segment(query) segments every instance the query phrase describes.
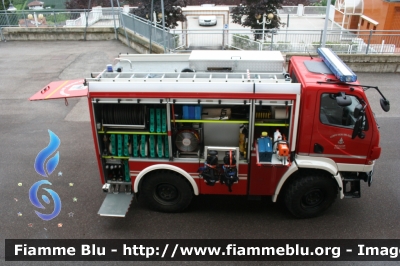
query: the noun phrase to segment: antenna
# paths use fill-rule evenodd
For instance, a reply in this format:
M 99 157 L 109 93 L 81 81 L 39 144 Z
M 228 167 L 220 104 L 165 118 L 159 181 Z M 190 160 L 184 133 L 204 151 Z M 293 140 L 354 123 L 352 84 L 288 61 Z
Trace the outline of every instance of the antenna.
M 306 49 L 306 50 L 309 55 L 312 60 L 313 58 L 310 52 L 309 52 L 307 48 Z

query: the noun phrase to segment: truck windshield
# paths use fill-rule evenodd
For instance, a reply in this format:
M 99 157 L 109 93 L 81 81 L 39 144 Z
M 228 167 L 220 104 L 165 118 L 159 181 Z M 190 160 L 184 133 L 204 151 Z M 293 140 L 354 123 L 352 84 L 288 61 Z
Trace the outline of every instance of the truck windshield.
M 346 95 L 351 98 L 352 103 L 348 106 L 343 107 L 338 105 L 336 101 L 335 94 L 327 93 L 321 95 L 320 118 L 320 120 L 323 124 L 348 128 L 352 130 L 355 124 L 356 120 L 354 116 L 354 108 L 361 102 L 354 96 Z M 363 129 L 366 130 L 367 128 L 367 121 L 368 120 L 364 119 L 364 125 Z

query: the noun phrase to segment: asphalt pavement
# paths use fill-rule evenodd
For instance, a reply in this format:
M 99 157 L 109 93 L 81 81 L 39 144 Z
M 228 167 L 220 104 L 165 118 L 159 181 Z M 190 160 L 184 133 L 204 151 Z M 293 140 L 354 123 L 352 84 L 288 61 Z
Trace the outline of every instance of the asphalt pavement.
M 70 99 L 66 107 L 64 100 L 41 101 L 31 102 L 27 99 L 51 81 L 88 77 L 91 72 L 101 71 L 120 53 L 135 52 L 118 41 L 55 42 L 0 42 L 0 211 L 0 253 L 1 265 L 71 265 L 67 262 L 26 262 L 4 263 L 4 239 L 258 239 L 400 239 L 400 204 L 399 155 L 400 145 L 397 137 L 400 130 L 400 110 L 397 103 L 400 74 L 383 73 L 357 73 L 362 84 L 377 85 L 391 102 L 392 109 L 388 114 L 380 110 L 378 92 L 370 90 L 368 96 L 381 130 L 382 155 L 375 168 L 374 181 L 370 188 L 363 182 L 361 199 L 338 200 L 322 217 L 302 220 L 294 219 L 278 204 L 273 204 L 269 200 L 249 201 L 245 197 L 203 196 L 197 197 L 186 213 L 169 214 L 150 211 L 134 202 L 125 218 L 100 217 L 97 213 L 105 196 L 102 191 L 95 155 L 86 99 Z M 29 190 L 34 183 L 46 179 L 53 184 L 48 187 L 57 192 L 62 202 L 61 213 L 51 221 L 43 221 L 37 216 L 29 198 Z M 59 163 L 56 170 L 47 178 L 35 172 L 34 163 L 39 152 L 49 144 L 49 129 L 60 138 Z M 76 262 L 72 265 L 133 265 L 127 262 Z M 206 262 L 178 262 L 185 265 L 210 264 Z M 295 265 L 317 265 L 319 262 L 302 262 Z M 211 263 L 225 265 L 243 264 L 239 262 Z M 341 265 L 362 265 L 354 262 L 340 262 Z M 263 264 L 258 262 L 245 262 L 246 265 Z M 168 265 L 177 263 L 164 262 L 159 264 Z M 324 262 L 325 266 L 336 262 Z M 287 262 L 274 265 L 293 264 Z M 138 266 L 147 262 L 134 263 Z

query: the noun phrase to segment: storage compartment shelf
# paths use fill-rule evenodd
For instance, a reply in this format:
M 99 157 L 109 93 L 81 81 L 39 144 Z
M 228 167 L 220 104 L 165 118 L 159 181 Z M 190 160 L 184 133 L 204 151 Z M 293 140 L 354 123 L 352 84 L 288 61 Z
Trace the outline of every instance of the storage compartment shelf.
M 153 133 L 146 131 L 136 131 L 132 132 L 126 131 L 98 131 L 99 134 L 118 134 L 135 135 L 167 135 L 167 133 L 166 132 L 162 133 L 153 132 Z
M 255 146 L 256 152 L 256 164 L 260 165 L 273 165 L 275 166 L 280 165 L 287 166 L 285 165 L 290 165 L 290 162 L 286 160 L 287 161 L 279 160 L 277 157 L 276 153 L 273 153 L 271 157 L 271 161 L 269 162 L 264 162 L 260 161 L 258 149 L 259 148 L 257 144 L 256 143 L 256 148 Z
M 247 124 L 250 122 L 247 120 L 210 120 L 212 119 L 208 120 L 186 120 L 180 119 L 178 120 L 171 120 L 171 122 L 187 123 L 220 123 L 237 124 Z
M 288 127 L 289 125 L 287 119 L 255 119 L 255 124 L 253 125 L 260 127 L 267 126 L 284 127 Z
M 267 126 L 283 127 L 287 127 L 290 125 L 286 123 L 255 123 L 255 126 L 260 126 L 258 127 Z
M 132 159 L 136 159 L 155 160 L 169 160 L 169 158 L 163 157 L 156 157 L 152 158 L 148 156 L 144 157 L 140 157 L 126 156 L 112 156 L 104 155 L 100 157 L 104 159 L 126 159 L 124 160 Z
M 107 180 L 107 184 L 111 184 L 126 185 L 130 185 L 132 184 L 130 180 L 129 182 L 123 181 L 117 181 Z
M 132 157 L 126 156 L 102 156 L 103 159 L 129 159 Z
M 115 128 L 119 128 L 134 129 L 144 129 L 147 127 L 144 125 L 131 125 L 115 124 L 103 124 L 102 126 Z

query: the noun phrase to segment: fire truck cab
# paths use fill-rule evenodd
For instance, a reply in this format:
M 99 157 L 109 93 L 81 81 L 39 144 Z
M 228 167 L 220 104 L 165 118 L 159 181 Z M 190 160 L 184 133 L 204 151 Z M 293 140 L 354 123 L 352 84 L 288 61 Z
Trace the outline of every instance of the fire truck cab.
M 379 130 L 364 91 L 366 86 L 360 85 L 355 74 L 329 49 L 319 48 L 320 59 L 309 56 L 291 56 L 286 72 L 285 60 L 279 51 L 193 51 L 189 54 L 122 54 L 100 73 L 92 73 L 91 77 L 84 80 L 81 95 L 87 95 L 94 142 L 102 186 L 107 196 L 99 211 L 99 215 L 124 217 L 134 197 L 155 211 L 178 212 L 186 209 L 194 196 L 204 194 L 270 196 L 275 203 L 280 198 L 293 215 L 300 218 L 315 217 L 328 209 L 338 196 L 342 198 L 357 198 L 361 196 L 360 181 L 366 181 L 370 186 L 375 162 L 380 157 Z M 48 86 L 31 99 L 46 98 L 62 85 Z M 382 95 L 381 106 L 388 112 L 390 103 Z

